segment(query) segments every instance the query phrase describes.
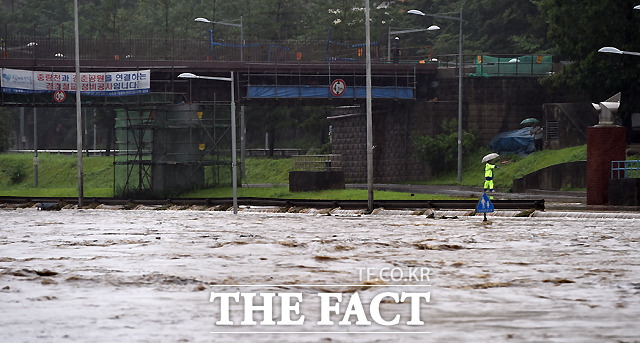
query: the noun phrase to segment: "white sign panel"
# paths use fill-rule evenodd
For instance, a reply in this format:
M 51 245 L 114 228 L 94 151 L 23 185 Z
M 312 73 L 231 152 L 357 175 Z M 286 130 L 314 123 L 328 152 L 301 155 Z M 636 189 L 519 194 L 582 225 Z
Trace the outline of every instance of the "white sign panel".
M 92 96 L 122 96 L 144 94 L 150 93 L 150 70 L 141 70 L 137 71 L 129 71 L 98 73 L 81 73 L 81 94 Z M 31 71 L 3 68 L 1 84 L 3 93 L 20 94 L 45 93 L 61 90 L 67 92 L 76 92 L 76 73 L 70 72 Z

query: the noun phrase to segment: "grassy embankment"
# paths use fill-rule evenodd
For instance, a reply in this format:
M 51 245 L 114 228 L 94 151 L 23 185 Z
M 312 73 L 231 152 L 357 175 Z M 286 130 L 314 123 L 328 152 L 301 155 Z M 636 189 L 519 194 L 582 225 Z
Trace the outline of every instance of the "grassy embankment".
M 65 156 L 53 154 L 39 154 L 39 186 L 34 188 L 34 179 L 33 156 L 29 154 L 0 154 L 0 196 L 55 197 L 77 197 L 77 158 L 73 156 Z M 250 188 L 244 187 L 238 189 L 238 196 L 243 197 L 265 197 L 318 199 L 367 199 L 366 190 L 338 190 L 298 193 L 291 193 L 284 184 L 288 184 L 289 159 L 248 158 L 246 162 L 246 182 L 252 184 L 272 184 L 273 187 Z M 509 190 L 513 179 L 542 168 L 559 163 L 586 159 L 586 145 L 554 151 L 543 151 L 524 157 L 503 155 L 502 159 L 510 161 L 496 171 L 496 189 L 501 190 Z M 96 156 L 84 158 L 84 196 L 89 197 L 113 197 L 113 157 Z M 483 186 L 483 166 L 480 161 L 485 152 L 465 156 L 462 186 Z M 216 198 L 231 197 L 232 191 L 230 185 L 208 189 L 197 190 L 183 194 L 182 197 L 203 197 Z M 439 195 L 398 193 L 376 191 L 376 199 L 447 199 L 448 197 Z M 457 185 L 457 172 L 453 171 L 427 182 L 411 182 L 415 184 L 434 184 Z
M 552 165 L 575 161 L 586 160 L 587 154 L 586 145 L 585 145 L 556 150 L 545 150 L 523 157 L 516 155 L 504 155 L 499 158 L 497 162 L 504 161 L 508 163 L 499 163 L 500 168 L 494 171 L 495 183 L 496 189 L 502 191 L 510 191 L 514 179 L 520 178 L 530 173 Z M 484 164 L 481 163 L 482 157 L 490 151 L 483 150 L 471 155 L 465 157 L 463 164 L 462 186 L 482 186 L 484 181 Z M 457 185 L 457 171 L 452 171 L 422 184 Z M 562 190 L 574 190 L 570 187 Z
M 77 156 L 67 156 L 45 153 L 39 154 L 38 175 L 38 188 L 34 187 L 35 183 L 33 160 L 33 154 L 8 154 L 0 154 L 0 196 L 53 197 L 72 197 L 77 196 Z M 84 195 L 88 197 L 111 197 L 113 193 L 113 158 L 96 156 L 83 158 L 84 182 Z

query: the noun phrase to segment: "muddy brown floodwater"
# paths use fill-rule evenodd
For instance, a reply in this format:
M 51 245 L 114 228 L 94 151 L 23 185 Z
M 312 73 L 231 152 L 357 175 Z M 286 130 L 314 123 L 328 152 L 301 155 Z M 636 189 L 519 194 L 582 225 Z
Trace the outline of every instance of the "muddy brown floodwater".
M 244 210 L 237 214 L 209 211 L 87 210 L 37 211 L 33 209 L 0 210 L 0 342 L 529 342 L 640 342 L 640 218 L 588 218 L 572 213 L 526 218 L 492 216 L 486 224 L 480 216 L 438 220 L 401 212 L 364 216 L 355 215 L 283 214 Z

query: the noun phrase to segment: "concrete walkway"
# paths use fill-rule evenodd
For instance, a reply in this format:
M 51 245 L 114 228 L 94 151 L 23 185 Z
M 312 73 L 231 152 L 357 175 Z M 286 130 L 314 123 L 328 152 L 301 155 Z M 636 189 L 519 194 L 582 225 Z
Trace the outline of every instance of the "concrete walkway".
M 475 198 L 479 198 L 483 193 L 483 188 L 479 187 L 473 187 L 449 185 L 422 185 L 400 184 L 374 184 L 374 190 L 380 190 L 422 194 L 442 194 L 456 197 Z M 574 191 L 557 191 L 535 190 L 529 190 L 525 193 L 507 193 L 497 192 L 493 194 L 495 198 L 504 199 L 531 200 L 544 199 L 548 201 L 557 202 L 586 203 L 586 192 Z M 347 184 L 346 187 L 352 189 L 367 189 L 367 184 Z
M 544 199 L 548 207 L 559 208 L 586 208 L 586 191 L 559 191 L 537 190 L 529 190 L 525 193 L 507 193 L 497 192 L 492 195 L 497 199 L 530 200 L 535 200 Z M 451 185 L 423 185 L 401 184 L 374 184 L 374 190 L 381 191 L 390 191 L 420 194 L 441 194 L 455 197 L 470 198 L 480 198 L 484 190 L 480 187 L 474 187 Z M 289 185 L 281 184 L 276 185 L 268 184 L 243 184 L 243 187 L 270 187 L 274 186 L 285 187 Z M 367 189 L 367 184 L 347 184 L 346 189 Z

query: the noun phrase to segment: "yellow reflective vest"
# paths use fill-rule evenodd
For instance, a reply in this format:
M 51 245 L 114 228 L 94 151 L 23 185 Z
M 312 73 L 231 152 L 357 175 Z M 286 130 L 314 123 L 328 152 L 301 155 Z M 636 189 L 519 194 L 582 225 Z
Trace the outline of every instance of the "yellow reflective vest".
M 493 178 L 493 170 L 496 166 L 494 164 L 486 163 L 485 168 L 485 179 L 488 180 L 492 180 Z

